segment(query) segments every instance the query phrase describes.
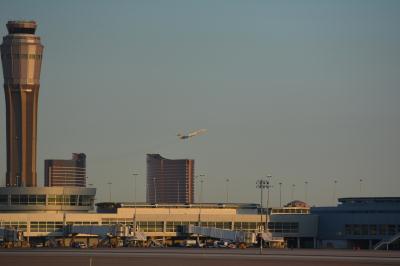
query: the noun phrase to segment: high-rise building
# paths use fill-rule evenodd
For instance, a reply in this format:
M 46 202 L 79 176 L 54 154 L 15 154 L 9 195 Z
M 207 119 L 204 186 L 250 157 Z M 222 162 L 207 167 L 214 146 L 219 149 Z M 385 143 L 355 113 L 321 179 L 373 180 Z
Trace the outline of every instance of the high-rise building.
M 3 37 L 3 42 L 0 47 L 4 79 L 4 87 L 6 102 L 7 160 L 6 186 L 32 187 L 37 186 L 36 159 L 37 133 L 37 116 L 40 73 L 43 49 L 39 36 L 35 35 L 36 26 L 36 22 L 32 21 L 10 21 L 7 23 L 8 35 Z
M 86 155 L 83 153 L 72 153 L 72 160 L 45 160 L 45 186 L 55 187 L 56 186 L 61 186 L 86 187 Z
M 158 154 L 147 154 L 147 202 L 152 203 L 185 203 L 189 204 L 194 202 L 194 160 L 186 159 L 181 159 L 173 160 L 164 158 Z

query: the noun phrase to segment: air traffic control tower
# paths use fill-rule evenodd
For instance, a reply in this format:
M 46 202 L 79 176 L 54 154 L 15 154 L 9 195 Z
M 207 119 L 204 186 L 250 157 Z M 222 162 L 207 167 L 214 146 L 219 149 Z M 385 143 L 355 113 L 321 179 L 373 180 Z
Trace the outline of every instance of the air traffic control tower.
M 96 191 L 96 188 L 76 187 L 43 187 L 37 186 L 36 160 L 37 134 L 37 118 L 40 71 L 41 67 L 43 48 L 39 37 L 35 35 L 37 24 L 33 21 L 9 21 L 7 25 L 8 35 L 3 37 L 3 42 L 0 47 L 4 79 L 4 88 L 6 101 L 7 161 L 6 187 L 0 187 L 0 213 L 5 212 L 9 213 L 20 212 L 86 212 L 93 210 Z
M 7 23 L 8 35 L 4 36 L 1 46 L 1 56 L 4 78 L 4 88 L 6 101 L 7 161 L 6 187 L 37 187 L 36 159 L 37 148 L 37 121 L 38 99 L 40 81 L 40 74 L 43 49 L 39 36 L 35 35 L 35 31 L 37 26 L 35 21 L 10 21 Z

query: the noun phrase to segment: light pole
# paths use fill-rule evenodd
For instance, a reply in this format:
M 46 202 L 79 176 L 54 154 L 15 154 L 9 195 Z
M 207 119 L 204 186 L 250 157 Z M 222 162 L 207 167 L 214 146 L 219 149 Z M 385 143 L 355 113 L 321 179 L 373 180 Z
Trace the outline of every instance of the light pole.
M 229 184 L 230 180 L 228 177 L 226 180 L 226 203 L 230 202 L 229 201 Z
M 263 179 L 259 179 L 256 183 L 256 187 L 260 189 L 260 235 L 259 240 L 260 238 L 260 255 L 262 254 L 263 242 L 262 228 L 263 222 L 263 191 L 266 187 L 267 189 L 267 183 L 268 181 Z
M 282 182 L 277 183 L 279 184 L 279 207 L 282 207 Z
M 305 186 L 305 201 L 308 205 L 308 181 L 306 181 L 304 182 Z
M 112 182 L 108 182 L 107 184 L 109 185 L 109 202 L 111 202 L 111 188 Z
M 140 174 L 136 173 L 132 173 L 132 174 L 134 178 L 134 211 L 133 224 L 135 232 L 136 232 L 136 221 L 137 205 L 136 207 L 137 203 L 136 192 L 137 191 L 136 187 L 137 181 L 136 183 L 137 179 L 137 176 Z
M 197 179 L 199 179 L 201 186 L 199 198 L 199 208 L 198 223 L 199 228 L 201 225 L 201 217 L 202 205 L 201 207 L 202 200 L 203 184 L 203 177 L 206 175 L 202 174 L 194 177 Z M 197 234 L 197 243 L 199 247 L 200 245 L 200 236 L 201 235 Z
M 294 199 L 295 187 L 297 186 L 294 184 L 292 184 L 291 197 L 291 201 L 295 200 Z
M 338 181 L 336 180 L 334 180 L 333 194 L 332 203 L 334 206 L 335 202 L 337 196 L 336 195 L 336 189 Z
M 200 181 L 201 185 L 200 188 L 200 203 L 203 203 L 203 185 L 204 181 L 202 178 Z
M 272 175 L 267 175 L 266 187 L 267 189 L 267 198 L 266 213 L 265 230 L 268 234 L 269 232 L 268 226 L 269 220 L 269 216 L 270 212 L 269 211 L 269 204 L 270 192 L 270 188 L 272 188 L 271 182 L 270 181 L 272 177 Z
M 153 181 L 154 195 L 154 202 L 156 205 L 157 201 L 157 196 L 156 181 L 156 177 L 153 177 Z
M 134 204 L 136 205 L 137 197 L 136 199 L 137 193 L 137 176 L 140 174 L 136 173 L 132 173 L 133 179 L 133 184 L 134 188 L 133 190 L 134 194 L 133 192 L 134 196 L 133 194 L 134 199 L 132 200 L 134 200 Z
M 363 179 L 359 179 L 359 186 L 360 192 L 360 196 L 362 196 L 362 187 Z
M 266 206 L 267 214 L 266 225 L 265 227 L 268 232 L 268 225 L 267 227 L 268 222 L 269 210 L 270 191 L 271 186 L 272 188 L 271 181 L 272 175 L 267 175 L 267 187 L 266 185 L 267 191 L 267 199 Z
M 201 203 L 202 203 L 203 189 L 203 184 L 205 175 L 204 174 L 200 174 L 200 175 L 195 176 L 196 181 L 198 179 L 200 183 L 200 193 L 198 198 L 198 202 Z

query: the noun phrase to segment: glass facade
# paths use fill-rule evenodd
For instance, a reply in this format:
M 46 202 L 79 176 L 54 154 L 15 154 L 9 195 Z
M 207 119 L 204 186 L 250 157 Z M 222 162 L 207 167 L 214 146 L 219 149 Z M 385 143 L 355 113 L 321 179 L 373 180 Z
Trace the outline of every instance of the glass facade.
M 178 232 L 180 231 L 180 227 L 191 224 L 192 225 L 197 225 L 197 222 L 181 221 L 171 221 L 166 223 L 166 232 Z
M 0 195 L 0 205 L 8 205 L 8 195 Z
M 31 221 L 30 224 L 30 231 L 33 232 L 62 232 L 63 230 L 63 222 L 57 221 Z
M 251 222 L 235 222 L 234 225 L 234 230 L 238 230 L 249 231 L 253 232 L 258 231 L 260 224 L 261 223 Z
M 96 221 L 74 221 L 72 222 L 68 222 L 65 224 L 70 225 L 96 225 L 100 224 Z
M 136 225 L 137 225 L 139 231 L 146 232 L 163 232 L 164 230 L 164 222 L 162 221 L 137 221 Z M 109 224 L 110 225 L 114 224 L 129 225 L 133 225 L 133 219 L 103 219 L 102 222 L 103 225 Z
M 104 218 L 106 219 L 102 219 L 102 224 L 105 225 L 114 225 L 116 224 L 129 225 L 133 224 L 133 219 L 118 219 L 108 218 Z
M 270 232 L 279 233 L 298 233 L 299 231 L 299 223 L 295 222 L 271 222 L 269 223 L 268 224 L 268 229 Z
M 26 232 L 27 230 L 27 222 L 19 221 L 0 221 L 0 227 L 8 228 L 11 229 L 15 229 Z
M 46 203 L 46 195 L 36 195 L 18 194 L 15 194 L 11 195 L 11 205 L 45 205 Z M 7 198 L 7 195 L 1 195 L 0 197 L 3 196 L 3 197 L 6 196 Z
M 310 209 L 308 208 L 274 208 L 272 209 L 271 210 L 271 214 L 308 214 L 310 213 Z
M 161 221 L 139 221 L 138 223 L 137 221 L 138 230 L 144 232 L 163 232 L 163 222 Z
M 231 223 L 229 222 L 211 222 L 213 221 L 203 222 L 202 220 L 201 225 L 201 226 L 206 227 L 212 227 L 221 229 L 225 229 L 230 230 L 231 228 Z
M 396 225 L 397 224 L 345 224 L 345 234 L 347 235 L 360 236 L 366 235 L 364 236 L 370 235 L 368 236 L 375 235 L 395 235 L 395 234 L 400 232 L 400 224 Z
M 34 59 L 38 60 L 42 59 L 42 55 L 40 54 L 20 54 L 16 53 L 12 54 L 10 53 L 6 53 L 8 54 L 1 54 L 1 58 L 4 59 Z
M 51 195 L 47 195 L 47 205 L 59 205 L 80 206 L 92 206 L 94 200 L 94 196 L 90 195 L 55 195 L 49 194 Z M 0 205 L 8 205 L 9 201 L 8 201 L 10 196 L 10 201 L 11 205 L 41 205 L 46 206 L 46 195 L 24 194 L 16 194 L 8 195 L 2 194 L 0 197 Z
M 48 195 L 48 205 L 60 205 L 81 206 L 90 206 L 92 201 L 94 200 L 92 196 L 82 195 Z

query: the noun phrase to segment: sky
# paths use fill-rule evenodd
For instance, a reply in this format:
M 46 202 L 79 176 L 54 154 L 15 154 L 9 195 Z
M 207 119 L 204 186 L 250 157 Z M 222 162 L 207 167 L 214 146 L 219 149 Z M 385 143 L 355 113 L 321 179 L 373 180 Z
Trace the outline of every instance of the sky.
M 146 153 L 158 153 L 170 159 L 190 158 L 195 160 L 196 175 L 205 174 L 203 200 L 210 202 L 226 202 L 227 193 L 231 202 L 259 202 L 260 191 L 256 188 L 256 180 L 271 174 L 270 205 L 279 206 L 279 182 L 281 186 L 283 204 L 293 199 L 306 200 L 310 205 L 324 206 L 336 204 L 336 197 L 379 196 L 399 196 L 400 178 L 400 28 L 400 1 L 339 0 L 289 1 L 222 0 L 60 1 L 38 1 L 1 0 L 0 5 L 0 35 L 8 34 L 5 25 L 8 20 L 32 19 L 38 22 L 37 33 L 45 47 L 42 65 L 38 120 L 38 183 L 43 184 L 44 159 L 69 159 L 73 152 L 86 152 L 88 182 L 97 188 L 97 202 L 108 200 L 108 182 L 111 182 L 112 201 L 133 201 L 133 172 L 137 173 L 137 199 L 144 202 L 146 189 Z M 6 173 L 5 120 L 5 99 L 0 102 L 0 176 Z M 207 128 L 207 134 L 183 141 L 178 139 L 176 133 Z M 0 184 L 4 186 L 5 178 L 0 178 Z

